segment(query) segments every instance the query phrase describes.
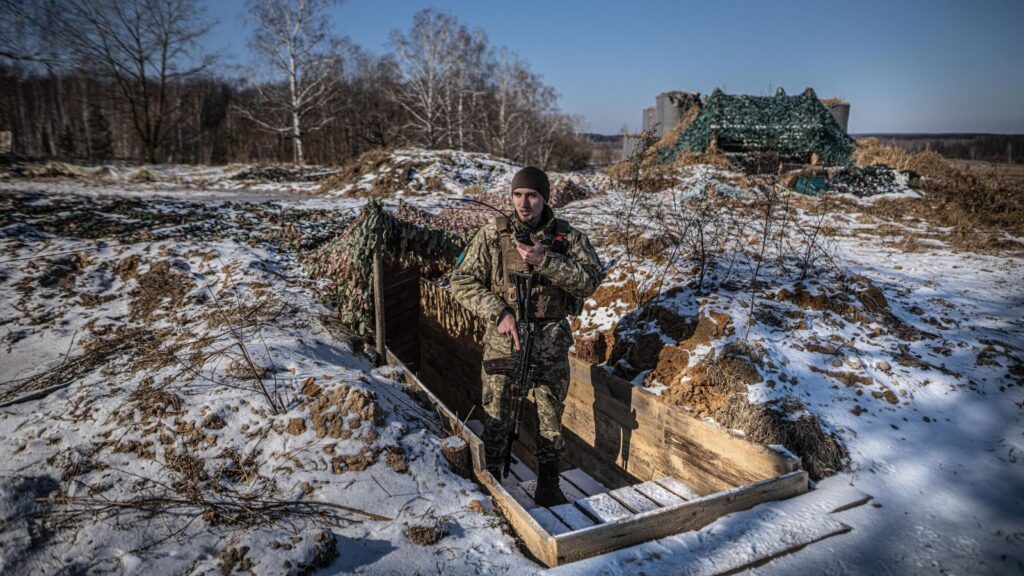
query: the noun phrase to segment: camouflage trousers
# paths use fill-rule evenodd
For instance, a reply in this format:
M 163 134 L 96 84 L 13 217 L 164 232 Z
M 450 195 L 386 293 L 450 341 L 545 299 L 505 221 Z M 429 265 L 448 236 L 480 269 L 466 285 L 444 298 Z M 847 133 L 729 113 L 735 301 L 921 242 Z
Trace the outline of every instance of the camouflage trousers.
M 564 446 L 561 423 L 569 381 L 568 349 L 572 344 L 572 336 L 568 321 L 564 320 L 542 323 L 535 327 L 532 354 L 533 366 L 532 379 L 538 426 L 536 433 L 538 446 L 535 455 L 539 462 L 550 462 L 558 459 Z M 512 423 L 510 414 L 511 396 L 508 376 L 489 374 L 482 370 L 482 401 L 485 413 L 484 445 L 487 462 L 492 466 L 502 461 Z M 484 339 L 484 359 L 505 358 L 515 355 L 512 341 L 493 326 L 488 329 Z

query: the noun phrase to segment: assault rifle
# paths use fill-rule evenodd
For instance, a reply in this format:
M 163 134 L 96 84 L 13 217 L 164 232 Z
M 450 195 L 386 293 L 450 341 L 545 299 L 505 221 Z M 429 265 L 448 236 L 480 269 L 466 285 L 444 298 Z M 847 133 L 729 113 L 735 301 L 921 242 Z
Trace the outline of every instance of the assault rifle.
M 516 328 L 520 346 L 513 358 L 496 359 L 485 362 L 485 371 L 490 374 L 510 374 L 510 389 L 511 403 L 510 407 L 511 427 L 503 458 L 501 477 L 508 478 L 513 459 L 512 454 L 512 443 L 517 439 L 528 394 L 533 387 L 532 374 L 533 367 L 530 362 L 533 344 L 533 332 L 531 325 L 530 295 L 536 281 L 536 275 L 518 272 L 514 272 L 509 275 L 514 280 L 517 303 Z

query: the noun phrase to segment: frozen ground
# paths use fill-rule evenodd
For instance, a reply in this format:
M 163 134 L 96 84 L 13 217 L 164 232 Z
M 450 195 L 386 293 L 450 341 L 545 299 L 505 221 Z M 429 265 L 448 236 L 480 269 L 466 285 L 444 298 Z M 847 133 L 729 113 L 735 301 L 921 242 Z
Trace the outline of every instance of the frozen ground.
M 310 183 L 237 185 L 226 170 L 175 168 L 161 184 L 116 179 L 13 179 L 0 182 L 0 325 L 0 405 L 53 389 L 45 397 L 0 407 L 0 565 L 5 573 L 215 573 L 232 566 L 258 573 L 295 573 L 327 564 L 321 573 L 531 573 L 540 569 L 517 551 L 481 489 L 449 472 L 440 454 L 438 425 L 385 371 L 371 369 L 358 339 L 331 322 L 294 255 L 336 232 L 363 200 L 313 196 Z M 849 317 L 772 296 L 782 288 L 799 291 L 784 267 L 768 267 L 748 339 L 763 350 L 762 380 L 748 388 L 752 402 L 800 398 L 803 409 L 826 422 L 850 449 L 851 467 L 817 484 L 816 498 L 840 497 L 852 488 L 874 497 L 868 504 L 834 515 L 853 529 L 757 567 L 757 573 L 903 574 L 1024 573 L 1024 390 L 1022 382 L 1024 260 L 1016 256 L 955 252 L 933 237 L 906 253 L 901 233 L 928 232 L 920 221 L 886 222 L 898 231 L 879 234 L 880 225 L 848 205 L 837 219 L 834 252 L 844 274 L 824 273 L 806 287 L 812 296 L 862 289 L 865 281 L 883 291 L 891 317 Z M 708 527 L 558 568 L 565 574 L 695 574 L 727 571 L 810 532 L 825 509 L 797 499 L 762 506 L 721 519 Z M 730 315 L 736 335 L 702 346 L 691 362 L 740 338 L 749 322 L 747 291 L 727 283 L 712 295 L 697 297 L 684 290 L 665 302 L 685 317 L 714 310 Z M 600 197 L 572 204 L 562 211 L 598 238 L 606 234 L 614 198 Z M 628 311 L 623 306 L 593 302 L 583 327 L 611 329 Z M 624 255 L 610 244 L 600 248 L 605 259 L 621 265 Z M 669 286 L 689 279 L 689 269 L 669 270 Z M 668 193 L 691 196 L 698 177 Z M 420 194 L 423 208 L 436 207 L 438 194 Z M 463 179 L 455 166 L 436 170 Z

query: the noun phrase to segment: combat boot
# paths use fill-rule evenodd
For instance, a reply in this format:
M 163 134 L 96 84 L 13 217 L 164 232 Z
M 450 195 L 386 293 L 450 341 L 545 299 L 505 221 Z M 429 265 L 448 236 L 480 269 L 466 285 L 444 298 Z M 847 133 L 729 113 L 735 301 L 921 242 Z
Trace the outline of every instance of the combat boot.
M 556 459 L 555 461 L 545 462 L 539 463 L 538 476 L 534 499 L 538 506 L 547 508 L 561 504 L 566 504 L 568 500 L 560 488 L 559 463 Z

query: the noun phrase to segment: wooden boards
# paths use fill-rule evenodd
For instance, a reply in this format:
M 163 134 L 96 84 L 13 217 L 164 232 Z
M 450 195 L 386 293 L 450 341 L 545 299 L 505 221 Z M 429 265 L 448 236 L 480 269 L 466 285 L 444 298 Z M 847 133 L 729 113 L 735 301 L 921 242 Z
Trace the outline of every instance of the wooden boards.
M 599 455 L 611 460 L 639 481 L 648 481 L 667 476 L 682 479 L 700 494 L 708 494 L 787 473 L 799 469 L 799 459 L 752 443 L 713 424 L 692 416 L 679 407 L 668 405 L 646 390 L 632 385 L 600 368 L 570 357 L 571 379 L 562 426 L 580 442 Z
M 771 500 L 786 498 L 808 491 L 806 472 L 798 469 L 738 486 L 729 484 L 777 469 L 795 468 L 799 461 L 754 445 L 712 425 L 681 413 L 678 409 L 654 404 L 637 389 L 627 389 L 614 381 L 604 383 L 598 375 L 590 394 L 602 395 L 602 389 L 610 390 L 590 413 L 607 417 L 610 411 L 620 420 L 631 418 L 634 423 L 626 447 L 649 452 L 645 481 L 628 488 L 620 486 L 610 492 L 581 469 L 563 472 L 562 481 L 576 491 L 572 496 L 583 496 L 571 504 L 545 509 L 537 508 L 522 486 L 531 480 L 529 467 L 516 464 L 514 482 L 505 487 L 487 472 L 483 445 L 479 437 L 389 351 L 388 361 L 403 367 L 406 381 L 423 393 L 449 422 L 451 428 L 469 444 L 475 477 L 493 498 L 529 551 L 544 565 L 553 566 L 673 534 L 699 528 L 724 515 Z M 687 466 L 696 454 L 725 466 L 725 472 L 700 484 L 682 475 L 656 474 L 660 467 L 678 467 L 694 477 L 709 467 Z M 657 452 L 685 442 L 701 448 L 661 457 Z M 673 426 L 671 438 L 666 427 L 658 434 L 654 426 Z M 620 401 L 628 393 L 629 405 Z
M 791 497 L 807 491 L 807 474 L 802 469 L 784 475 L 666 507 L 626 517 L 614 522 L 594 526 L 556 536 L 555 543 L 558 563 L 565 563 L 676 533 L 697 529 L 729 513 L 749 508 L 766 501 Z

